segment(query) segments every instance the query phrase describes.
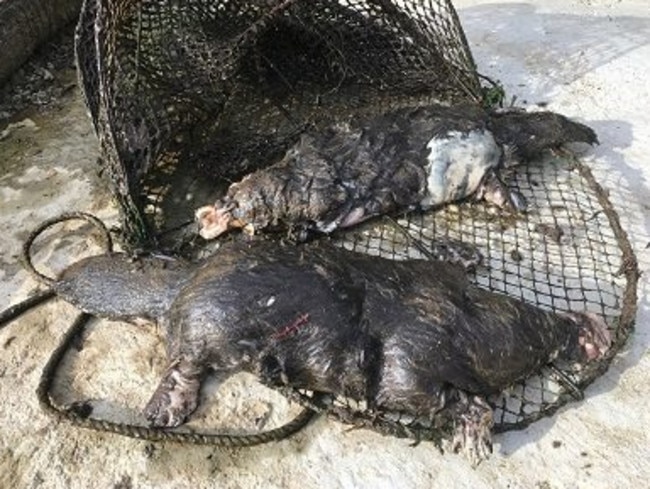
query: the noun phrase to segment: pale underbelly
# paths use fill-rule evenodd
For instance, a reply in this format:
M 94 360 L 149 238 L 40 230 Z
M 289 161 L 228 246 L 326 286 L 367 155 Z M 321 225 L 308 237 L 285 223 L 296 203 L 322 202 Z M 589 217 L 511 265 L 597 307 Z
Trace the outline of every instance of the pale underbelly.
M 420 204 L 423 209 L 455 201 L 469 196 L 477 191 L 487 172 L 500 164 L 502 152 L 490 132 L 482 130 L 476 130 L 468 133 L 454 131 L 450 132 L 445 136 L 432 139 L 426 146 L 430 151 L 428 156 L 426 193 Z

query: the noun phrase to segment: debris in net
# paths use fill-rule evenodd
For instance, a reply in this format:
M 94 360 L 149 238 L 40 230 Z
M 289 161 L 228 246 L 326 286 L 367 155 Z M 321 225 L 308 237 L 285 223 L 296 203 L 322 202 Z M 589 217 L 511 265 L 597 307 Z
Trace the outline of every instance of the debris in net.
M 564 234 L 563 229 L 558 225 L 553 225 L 542 223 L 538 223 L 535 227 L 535 231 L 539 232 L 550 239 L 554 242 L 559 244 L 561 239 Z
M 510 256 L 513 261 L 517 262 L 521 262 L 524 258 L 520 251 L 517 249 L 512 249 L 510 252 Z

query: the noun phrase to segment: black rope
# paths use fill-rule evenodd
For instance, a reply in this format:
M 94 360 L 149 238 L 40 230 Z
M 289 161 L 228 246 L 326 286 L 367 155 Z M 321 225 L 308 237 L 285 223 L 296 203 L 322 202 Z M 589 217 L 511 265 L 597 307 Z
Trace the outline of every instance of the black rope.
M 34 242 L 44 231 L 56 224 L 71 220 L 83 220 L 95 226 L 102 234 L 104 248 L 106 253 L 111 253 L 113 250 L 113 242 L 109 231 L 101 220 L 91 214 L 80 212 L 70 212 L 44 221 L 33 231 L 29 235 L 22 248 L 22 257 L 25 266 L 35 279 L 44 284 L 52 286 L 56 280 L 47 276 L 38 271 L 32 262 L 31 249 Z
M 1 328 L 13 321 L 29 310 L 46 302 L 55 296 L 55 292 L 51 290 L 47 290 L 38 292 L 22 301 L 9 307 L 0 313 L 0 328 Z
M 57 404 L 50 396 L 50 390 L 54 380 L 59 366 L 67 351 L 73 343 L 81 334 L 84 328 L 92 316 L 81 312 L 65 333 L 44 367 L 36 392 L 39 403 L 43 410 L 57 419 L 66 421 L 76 426 L 102 432 L 109 432 L 133 438 L 156 442 L 171 442 L 201 445 L 210 445 L 224 447 L 245 447 L 277 441 L 288 438 L 302 429 L 319 414 L 313 410 L 305 408 L 290 421 L 279 427 L 253 434 L 199 433 L 193 433 L 151 428 L 144 426 L 113 422 L 89 417 L 88 409 L 83 408 L 88 405 L 80 401 L 66 407 Z

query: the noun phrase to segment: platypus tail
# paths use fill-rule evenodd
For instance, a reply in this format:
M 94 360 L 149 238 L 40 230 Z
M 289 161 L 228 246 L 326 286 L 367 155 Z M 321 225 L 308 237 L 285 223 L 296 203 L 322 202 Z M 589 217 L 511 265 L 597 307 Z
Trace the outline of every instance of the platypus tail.
M 575 142 L 581 142 L 593 145 L 598 143 L 597 135 L 591 128 L 583 124 L 575 122 L 559 114 L 551 112 L 542 112 L 530 113 L 514 110 L 513 111 L 493 112 L 490 117 L 491 129 L 497 141 L 511 151 L 515 160 L 521 162 L 530 160 L 538 156 L 545 150 L 556 148 L 566 143 Z

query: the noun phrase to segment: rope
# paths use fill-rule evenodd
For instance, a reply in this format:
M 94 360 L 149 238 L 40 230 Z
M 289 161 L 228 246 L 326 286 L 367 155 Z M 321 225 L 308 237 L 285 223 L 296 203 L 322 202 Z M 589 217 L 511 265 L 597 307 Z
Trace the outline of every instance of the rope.
M 27 269 L 34 278 L 40 282 L 48 286 L 53 287 L 55 283 L 55 279 L 47 276 L 38 271 L 32 262 L 31 249 L 34 242 L 44 231 L 56 224 L 71 220 L 83 220 L 95 226 L 102 234 L 104 248 L 106 253 L 111 253 L 113 250 L 113 245 L 110 233 L 102 221 L 96 217 L 90 214 L 81 212 L 70 212 L 47 220 L 41 223 L 28 237 L 23 246 L 22 253 L 22 259 Z
M 51 290 L 48 290 L 39 292 L 16 304 L 9 307 L 0 313 L 0 328 L 1 328 L 13 321 L 32 308 L 42 304 L 55 296 L 55 292 Z
M 68 422 L 76 426 L 96 431 L 113 433 L 133 438 L 155 442 L 173 442 L 186 444 L 205 445 L 224 447 L 245 447 L 262 444 L 287 438 L 304 428 L 318 413 L 306 407 L 291 420 L 280 427 L 252 434 L 202 433 L 192 433 L 158 429 L 143 426 L 112 422 L 89 417 L 85 403 L 75 403 L 70 406 L 62 406 L 53 401 L 49 393 L 58 368 L 66 352 L 75 340 L 79 337 L 91 316 L 81 312 L 66 332 L 44 367 L 36 393 L 41 408 L 56 419 Z M 316 399 L 321 399 L 319 394 Z

